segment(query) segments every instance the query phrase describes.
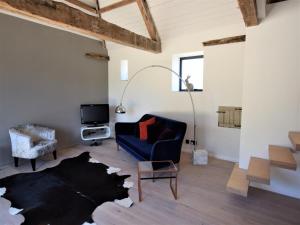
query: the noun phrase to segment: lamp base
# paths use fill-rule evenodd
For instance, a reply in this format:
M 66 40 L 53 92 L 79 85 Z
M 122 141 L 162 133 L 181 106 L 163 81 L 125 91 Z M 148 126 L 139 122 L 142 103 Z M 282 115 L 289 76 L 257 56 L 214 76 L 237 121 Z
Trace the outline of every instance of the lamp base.
M 204 149 L 198 149 L 193 151 L 193 165 L 207 165 L 208 163 L 208 151 Z

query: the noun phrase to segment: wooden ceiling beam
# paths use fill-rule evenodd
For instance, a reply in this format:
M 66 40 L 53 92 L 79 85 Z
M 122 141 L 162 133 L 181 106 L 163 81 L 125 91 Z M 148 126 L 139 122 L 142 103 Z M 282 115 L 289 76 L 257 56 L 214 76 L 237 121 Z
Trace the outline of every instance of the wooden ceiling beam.
M 97 14 L 97 13 L 96 9 L 78 0 L 64 0 L 64 1 L 73 5 L 75 5 L 92 13 Z
M 161 53 L 161 42 L 152 40 L 151 39 L 137 34 L 97 17 L 89 15 L 79 10 L 69 6 L 61 2 L 57 2 L 52 0 L 0 0 L 0 12 L 11 15 L 45 25 L 75 33 L 98 40 L 105 40 L 115 42 L 124 45 L 156 53 Z
M 102 17 L 100 10 L 100 4 L 99 0 L 96 0 L 96 11 L 100 18 Z
M 121 0 L 121 1 L 114 3 L 110 5 L 104 7 L 100 9 L 100 13 L 104 13 L 115 9 L 117 8 L 121 8 L 119 7 L 125 6 L 132 3 L 136 2 L 136 0 Z
M 212 40 L 204 42 L 203 41 L 203 46 L 209 46 L 220 45 L 234 43 L 240 42 L 244 42 L 246 39 L 246 35 L 239 35 L 241 36 L 236 36 L 224 38 L 220 39 Z
M 267 4 L 271 4 L 280 2 L 285 1 L 287 0 L 267 0 Z
M 245 24 L 248 28 L 250 26 L 254 26 L 258 25 L 257 8 L 256 4 L 256 0 L 238 0 L 239 7 L 241 11 Z
M 146 0 L 136 0 L 141 13 L 147 28 L 149 34 L 152 40 L 159 41 L 160 41 L 160 38 L 155 24 L 149 8 L 148 4 Z
M 86 53 L 85 55 L 86 57 L 98 60 L 104 60 L 109 61 L 110 59 L 110 57 L 106 55 L 103 55 L 99 53 L 95 53 L 91 52 L 93 53 Z

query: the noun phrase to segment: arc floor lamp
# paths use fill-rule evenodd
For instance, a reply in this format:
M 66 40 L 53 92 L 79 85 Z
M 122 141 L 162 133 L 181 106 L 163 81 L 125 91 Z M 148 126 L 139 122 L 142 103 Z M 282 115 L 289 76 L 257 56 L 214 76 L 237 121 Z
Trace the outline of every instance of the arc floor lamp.
M 171 72 L 179 78 L 183 83 L 186 86 L 188 95 L 189 95 L 192 107 L 193 115 L 193 141 L 194 145 L 193 149 L 195 153 L 196 147 L 196 143 L 197 145 L 196 138 L 196 123 L 195 108 L 194 103 L 191 93 L 192 89 L 193 91 L 193 86 L 190 82 L 189 84 L 189 76 L 184 80 L 178 73 L 171 69 L 167 67 L 160 65 L 150 65 L 145 67 L 144 67 L 137 71 L 128 81 L 126 85 L 123 90 L 121 98 L 120 103 L 115 109 L 115 113 L 119 114 L 123 114 L 126 113 L 126 109 L 123 105 L 123 101 L 125 93 L 130 83 L 142 72 L 148 69 L 153 68 L 159 68 L 167 70 Z

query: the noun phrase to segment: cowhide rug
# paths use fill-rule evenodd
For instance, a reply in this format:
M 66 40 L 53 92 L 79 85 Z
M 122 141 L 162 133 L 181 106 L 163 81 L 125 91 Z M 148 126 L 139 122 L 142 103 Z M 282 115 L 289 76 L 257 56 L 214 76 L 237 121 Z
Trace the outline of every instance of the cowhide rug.
M 109 167 L 90 157 L 89 153 L 85 152 L 77 157 L 63 160 L 58 166 L 38 172 L 19 174 L 0 179 L 0 196 L 12 202 L 11 208 L 9 210 L 11 215 L 22 214 L 25 218 L 23 225 L 70 225 L 95 224 L 92 218 L 93 211 L 100 205 L 108 201 L 112 201 L 129 208 L 133 203 L 129 197 L 128 191 L 133 183 L 125 181 L 130 175 L 119 176 L 115 173 L 120 170 L 117 168 Z

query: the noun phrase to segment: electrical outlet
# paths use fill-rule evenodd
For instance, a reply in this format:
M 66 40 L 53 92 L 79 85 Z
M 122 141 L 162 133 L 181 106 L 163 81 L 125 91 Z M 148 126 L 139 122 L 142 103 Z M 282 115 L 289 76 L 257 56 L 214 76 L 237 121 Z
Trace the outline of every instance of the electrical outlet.
M 193 140 L 190 140 L 190 143 L 193 145 L 197 145 L 197 141 Z
M 185 142 L 186 144 L 190 144 L 190 140 L 188 139 L 186 139 Z

